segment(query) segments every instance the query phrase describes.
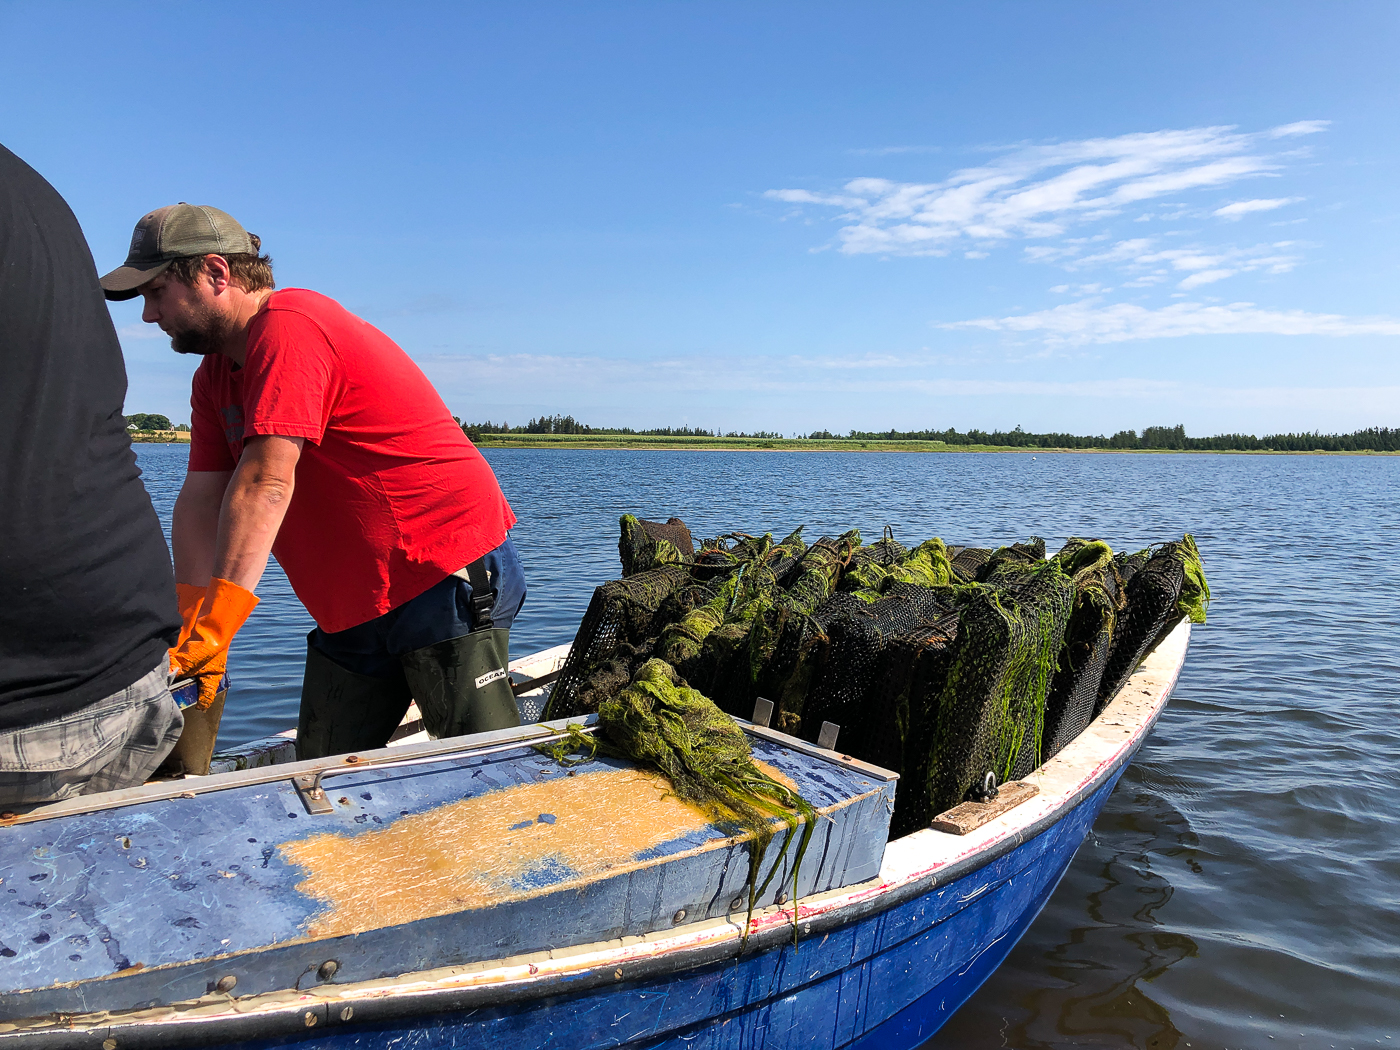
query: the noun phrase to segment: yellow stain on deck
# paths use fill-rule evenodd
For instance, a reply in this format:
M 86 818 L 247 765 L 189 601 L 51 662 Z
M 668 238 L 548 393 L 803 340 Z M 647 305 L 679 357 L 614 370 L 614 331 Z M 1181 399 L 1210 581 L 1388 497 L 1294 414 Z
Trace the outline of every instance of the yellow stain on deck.
M 355 835 L 324 833 L 281 846 L 284 856 L 307 873 L 297 889 L 328 904 L 308 925 L 312 937 L 348 934 L 520 899 L 638 865 L 636 854 L 710 825 L 710 819 L 698 808 L 669 794 L 670 784 L 660 776 L 635 770 L 619 769 L 510 787 L 400 818 L 384 828 Z M 577 876 L 544 888 L 521 888 L 521 877 L 547 867 L 568 868 Z M 553 824 L 538 821 L 541 814 L 554 815 Z

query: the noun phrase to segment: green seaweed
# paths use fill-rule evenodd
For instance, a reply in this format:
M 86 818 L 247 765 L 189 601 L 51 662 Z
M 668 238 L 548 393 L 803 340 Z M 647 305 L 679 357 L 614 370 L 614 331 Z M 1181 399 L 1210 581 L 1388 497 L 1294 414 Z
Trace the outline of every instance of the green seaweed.
M 1186 532 L 1181 543 L 1174 551 L 1174 555 L 1181 563 L 1185 573 L 1177 608 L 1194 624 L 1205 624 L 1207 617 L 1207 606 L 1211 599 L 1210 589 L 1205 576 L 1198 549 L 1192 535 Z
M 619 550 L 624 576 L 628 576 L 667 565 L 679 565 L 693 560 L 667 539 L 650 536 L 636 515 L 626 514 L 620 518 L 621 535 L 619 541 Z
M 650 766 L 666 777 L 675 795 L 699 807 L 716 822 L 737 825 L 749 833 L 748 919 L 757 901 L 767 889 L 801 830 L 793 865 L 794 935 L 796 941 L 796 905 L 798 873 L 808 846 L 816 816 L 814 806 L 758 768 L 742 728 L 703 694 L 687 685 L 667 662 L 654 658 L 642 665 L 629 686 L 601 704 L 598 713 L 598 734 L 586 735 L 575 725 L 567 738 L 538 748 L 565 765 L 585 761 L 600 752 Z M 775 835 L 773 824 L 775 817 L 787 825 L 785 841 L 766 877 L 759 883 L 761 860 Z

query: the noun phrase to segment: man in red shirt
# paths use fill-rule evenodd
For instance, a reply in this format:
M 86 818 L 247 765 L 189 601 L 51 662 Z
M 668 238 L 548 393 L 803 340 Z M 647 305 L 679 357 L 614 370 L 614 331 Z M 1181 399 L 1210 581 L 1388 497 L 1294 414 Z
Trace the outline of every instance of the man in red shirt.
M 324 295 L 300 289 L 274 290 L 270 261 L 257 239 L 219 209 L 181 204 L 151 212 L 137 224 L 126 263 L 101 279 L 108 300 L 144 297 L 143 321 L 160 325 L 177 352 L 204 355 L 192 383 L 192 439 L 188 473 L 174 509 L 172 544 L 186 627 L 172 658 L 178 674 L 198 677 L 211 698 L 231 639 L 257 602 L 252 593 L 273 553 L 318 627 L 309 635 L 297 744 L 299 758 L 382 747 L 415 697 L 429 732 L 439 738 L 520 724 L 507 672 L 509 628 L 526 595 L 521 565 L 507 534 L 515 519 L 490 467 L 463 433 L 424 374 L 392 340 Z

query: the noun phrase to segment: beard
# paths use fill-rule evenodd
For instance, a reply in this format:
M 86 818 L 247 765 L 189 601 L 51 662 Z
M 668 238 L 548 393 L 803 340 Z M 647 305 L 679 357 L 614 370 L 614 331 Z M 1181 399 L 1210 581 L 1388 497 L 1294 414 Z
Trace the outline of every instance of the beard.
M 224 342 L 233 330 L 233 323 L 211 310 L 192 318 L 186 326 L 170 333 L 172 349 L 178 353 L 204 356 L 219 353 Z

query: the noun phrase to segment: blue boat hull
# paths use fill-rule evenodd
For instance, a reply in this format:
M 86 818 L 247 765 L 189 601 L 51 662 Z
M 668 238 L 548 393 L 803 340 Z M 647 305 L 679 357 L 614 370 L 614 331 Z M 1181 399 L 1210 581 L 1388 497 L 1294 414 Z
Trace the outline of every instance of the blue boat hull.
M 350 1024 L 291 1037 L 235 1044 L 243 1050 L 292 1046 L 314 1050 L 381 1047 L 467 1050 L 642 1047 L 675 1050 L 746 1050 L 808 1047 L 895 1050 L 920 1046 L 970 997 L 1000 963 L 1047 902 L 1126 766 L 1120 766 L 1060 819 L 996 859 L 926 893 L 825 933 L 723 964 L 520 1003 L 378 1024 Z M 984 946 L 973 959 L 966 958 L 966 945 Z

